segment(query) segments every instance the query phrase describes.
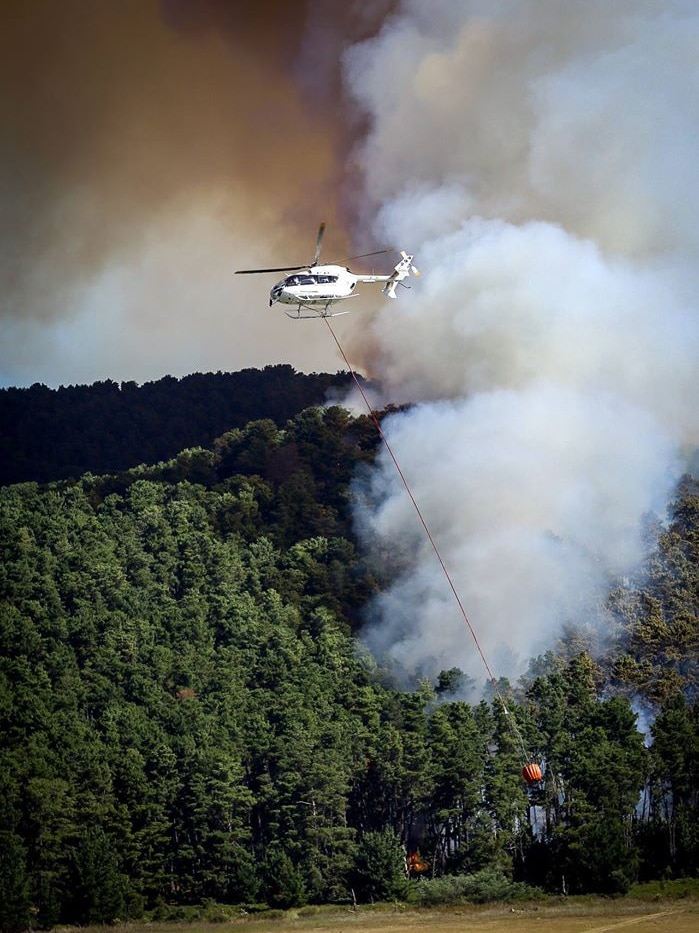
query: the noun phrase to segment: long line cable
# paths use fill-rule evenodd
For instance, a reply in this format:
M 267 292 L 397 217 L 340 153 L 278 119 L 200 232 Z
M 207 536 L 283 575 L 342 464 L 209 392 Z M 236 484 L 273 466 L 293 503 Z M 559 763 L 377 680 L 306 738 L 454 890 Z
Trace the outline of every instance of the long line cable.
M 404 473 L 355 371 L 348 358 L 330 322 L 329 315 L 324 315 L 323 318 L 363 400 L 382 441 L 403 484 L 445 577 L 489 677 L 491 685 L 511 725 L 518 742 L 525 765 L 530 759 L 524 741 L 515 719 L 510 713 L 485 655 L 482 649 L 475 630 L 469 618 L 455 584 Z

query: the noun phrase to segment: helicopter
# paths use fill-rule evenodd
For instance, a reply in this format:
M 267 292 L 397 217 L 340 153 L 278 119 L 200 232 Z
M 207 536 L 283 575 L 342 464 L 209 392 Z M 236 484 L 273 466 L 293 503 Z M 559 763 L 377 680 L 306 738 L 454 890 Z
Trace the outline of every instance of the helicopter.
M 417 276 L 419 272 L 412 263 L 413 256 L 401 251 L 401 258 L 390 275 L 356 274 L 344 266 L 336 264 L 320 264 L 320 253 L 326 225 L 323 221 L 319 226 L 314 257 L 311 263 L 306 265 L 269 268 L 236 270 L 236 274 L 256 274 L 278 272 L 290 272 L 271 288 L 269 302 L 270 307 L 278 301 L 282 304 L 295 306 L 295 312 L 285 311 L 288 317 L 295 319 L 331 317 L 346 313 L 352 309 L 335 310 L 334 306 L 339 302 L 355 296 L 356 283 L 384 283 L 382 291 L 390 298 L 396 298 L 396 286 L 412 273 Z M 394 251 L 389 248 L 350 258 L 357 259 Z

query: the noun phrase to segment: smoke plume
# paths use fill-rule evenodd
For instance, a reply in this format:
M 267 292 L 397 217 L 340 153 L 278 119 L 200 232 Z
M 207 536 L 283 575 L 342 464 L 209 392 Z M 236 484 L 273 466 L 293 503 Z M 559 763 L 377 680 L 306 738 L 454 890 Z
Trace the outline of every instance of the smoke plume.
M 385 429 L 496 674 L 516 675 L 528 657 L 550 645 L 565 622 L 595 623 L 608 580 L 631 569 L 641 556 L 641 519 L 646 512 L 662 514 L 683 467 L 682 454 L 698 438 L 697 375 L 699 332 L 696 309 L 699 188 L 695 182 L 699 134 L 699 11 L 685 0 L 467 0 L 404 1 L 377 36 L 352 48 L 345 60 L 347 82 L 369 121 L 369 132 L 353 155 L 365 178 L 367 223 L 373 217 L 375 233 L 413 252 L 424 276 L 377 313 L 370 327 L 352 333 L 352 356 L 382 384 L 385 401 L 418 403 L 386 420 Z M 408 675 L 430 675 L 456 664 L 481 681 L 484 671 L 452 595 L 389 458 L 384 455 L 371 479 L 358 492 L 357 522 L 367 543 L 393 561 L 397 581 L 374 605 L 368 642 Z

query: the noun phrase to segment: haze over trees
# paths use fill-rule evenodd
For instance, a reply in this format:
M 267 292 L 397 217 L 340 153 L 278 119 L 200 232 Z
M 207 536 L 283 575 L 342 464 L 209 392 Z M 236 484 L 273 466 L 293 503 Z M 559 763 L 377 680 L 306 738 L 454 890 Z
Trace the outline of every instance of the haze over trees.
M 650 539 L 648 558 L 635 577 L 610 595 L 608 610 L 615 641 L 596 659 L 572 638 L 532 663 L 528 677 L 500 688 L 475 705 L 459 700 L 462 675 L 456 668 L 405 693 L 357 641 L 366 602 L 388 581 L 353 542 L 349 482 L 374 459 L 378 438 L 372 420 L 333 408 L 304 408 L 284 423 L 262 418 L 224 432 L 209 447 L 187 448 L 165 462 L 71 480 L 10 485 L 0 490 L 0 736 L 0 927 L 5 930 L 134 918 L 163 904 L 221 903 L 281 907 L 310 903 L 409 897 L 423 903 L 474 892 L 475 878 L 508 892 L 524 884 L 551 891 L 621 893 L 635 880 L 695 875 L 699 864 L 699 714 L 696 702 L 699 494 L 689 477 L 679 488 L 668 524 Z M 520 775 L 523 755 L 517 734 L 545 768 L 542 785 L 528 790 Z M 648 736 L 639 731 L 638 709 L 653 718 Z

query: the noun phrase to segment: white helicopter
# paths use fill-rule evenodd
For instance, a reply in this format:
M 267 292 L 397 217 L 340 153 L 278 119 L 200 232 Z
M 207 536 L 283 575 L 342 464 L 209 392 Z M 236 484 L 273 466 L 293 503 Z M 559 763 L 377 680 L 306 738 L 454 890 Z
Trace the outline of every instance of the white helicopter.
M 286 305 L 296 305 L 295 313 L 284 311 L 292 319 L 331 317 L 346 313 L 352 309 L 332 310 L 336 303 L 354 296 L 357 283 L 385 283 L 382 291 L 390 298 L 396 298 L 396 286 L 412 273 L 417 276 L 419 272 L 412 263 L 413 256 L 401 251 L 401 259 L 389 275 L 369 275 L 352 273 L 348 268 L 335 264 L 319 265 L 319 258 L 326 224 L 321 222 L 318 233 L 315 254 L 311 264 L 300 266 L 237 270 L 235 274 L 254 274 L 286 271 L 291 273 L 274 285 L 270 292 L 269 306 L 279 302 Z M 385 249 L 351 258 L 358 259 L 393 251 Z

